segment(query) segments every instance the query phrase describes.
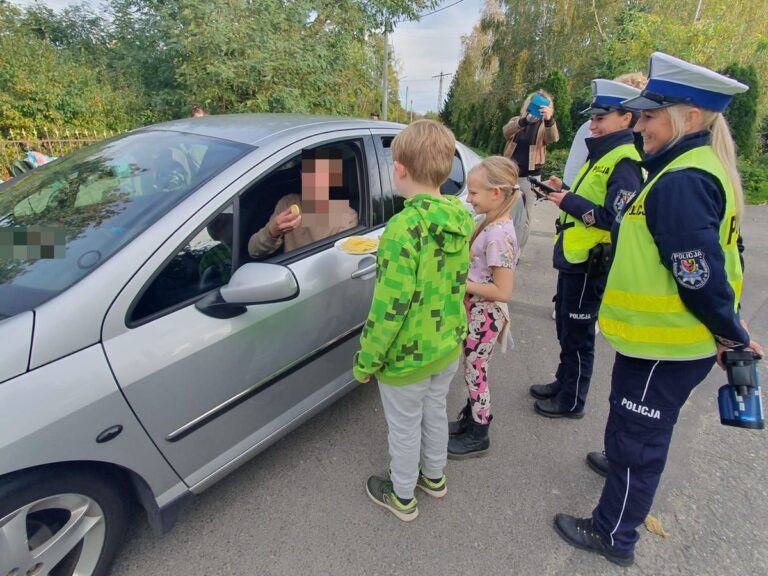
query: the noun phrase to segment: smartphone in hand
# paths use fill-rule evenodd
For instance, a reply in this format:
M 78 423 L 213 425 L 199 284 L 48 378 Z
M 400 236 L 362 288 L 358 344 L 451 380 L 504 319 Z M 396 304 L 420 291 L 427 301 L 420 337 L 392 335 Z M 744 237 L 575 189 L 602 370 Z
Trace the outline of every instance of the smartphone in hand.
M 527 177 L 533 188 L 534 193 L 541 198 L 546 198 L 548 193 L 555 193 L 560 191 L 557 189 L 541 181 L 532 175 Z

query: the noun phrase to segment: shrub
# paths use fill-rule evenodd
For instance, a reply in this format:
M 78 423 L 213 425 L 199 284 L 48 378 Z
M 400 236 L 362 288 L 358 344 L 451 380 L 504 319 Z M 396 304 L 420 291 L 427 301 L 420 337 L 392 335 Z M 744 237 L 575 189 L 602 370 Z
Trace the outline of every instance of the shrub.
M 768 153 L 750 160 L 739 159 L 739 168 L 742 178 L 745 199 L 745 203 L 750 204 L 764 204 L 768 203 Z
M 560 135 L 560 141 L 552 146 L 555 148 L 569 148 L 573 135 L 572 129 L 571 104 L 571 99 L 568 80 L 563 72 L 559 70 L 555 70 L 551 72 L 540 86 L 552 95 L 554 100 L 555 116 Z
M 554 149 L 547 152 L 546 160 L 542 172 L 542 178 L 547 178 L 550 176 L 554 175 L 562 178 L 564 169 L 569 153 L 569 149 Z
M 732 102 L 724 114 L 730 124 L 740 157 L 752 158 L 756 149 L 757 137 L 757 110 L 759 95 L 759 83 L 757 73 L 753 66 L 742 67 L 735 63 L 723 70 L 726 74 L 750 86 L 749 91 L 735 95 Z

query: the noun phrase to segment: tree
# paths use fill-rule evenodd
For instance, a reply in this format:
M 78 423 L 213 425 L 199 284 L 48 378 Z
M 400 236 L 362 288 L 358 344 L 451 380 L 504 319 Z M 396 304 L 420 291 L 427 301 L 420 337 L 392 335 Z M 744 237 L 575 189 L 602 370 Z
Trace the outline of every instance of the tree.
M 553 96 L 555 112 L 555 117 L 560 134 L 560 141 L 552 146 L 555 148 L 565 148 L 569 147 L 573 136 L 571 109 L 571 99 L 568 80 L 563 72 L 559 70 L 553 70 L 541 84 L 541 87 Z
M 222 3 L 199 0 L 111 0 L 98 13 L 83 3 L 57 12 L 39 3 L 22 9 L 0 0 L 0 128 L 31 129 L 44 126 L 124 129 L 187 115 L 192 104 L 201 105 L 213 113 L 252 111 L 295 112 L 366 116 L 380 96 L 381 77 L 380 56 L 383 24 L 390 21 L 416 18 L 420 12 L 436 5 L 437 0 L 231 0 Z M 397 94 L 397 78 L 394 66 L 389 66 L 391 93 Z M 393 97 L 390 112 L 397 113 L 399 104 Z
M 562 95 L 556 98 L 557 119 L 562 135 L 559 145 L 568 146 L 573 127 L 559 113 L 582 109 L 588 99 L 589 81 L 597 77 L 612 78 L 627 72 L 646 71 L 650 54 L 658 50 L 713 69 L 720 69 L 731 63 L 753 67 L 758 78 L 768 77 L 768 11 L 764 9 L 764 0 L 706 0 L 696 20 L 697 2 L 677 4 L 672 11 L 669 3 L 661 0 L 598 0 L 592 3 L 567 0 L 502 0 L 498 15 L 486 17 L 465 42 L 465 51 L 457 71 L 446 120 L 470 145 L 490 151 L 497 151 L 501 126 L 532 88 L 554 80 L 547 75 L 557 69 L 567 81 L 572 105 L 557 104 L 566 101 Z M 768 110 L 768 92 L 759 92 L 756 119 L 758 123 Z M 487 47 L 478 52 L 475 48 L 483 44 Z
M 739 155 L 745 158 L 753 158 L 757 143 L 757 128 L 758 124 L 757 109 L 759 94 L 759 82 L 756 70 L 753 66 L 741 66 L 736 63 L 724 68 L 723 73 L 736 79 L 751 87 L 747 92 L 735 95 L 733 100 L 724 113 L 732 130 L 734 139 L 737 145 Z

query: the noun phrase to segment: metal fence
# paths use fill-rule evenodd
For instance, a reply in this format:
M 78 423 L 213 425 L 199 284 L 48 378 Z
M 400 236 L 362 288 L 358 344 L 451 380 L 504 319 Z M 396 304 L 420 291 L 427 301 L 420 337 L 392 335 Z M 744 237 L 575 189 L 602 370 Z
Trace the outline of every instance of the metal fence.
M 0 138 L 0 179 L 5 180 L 11 176 L 11 166 L 14 161 L 23 160 L 26 156 L 27 151 L 37 151 L 49 156 L 58 157 L 66 154 L 81 147 L 105 139 L 114 134 L 110 131 L 66 130 L 60 131 L 56 129 L 45 129 L 41 132 L 20 130 L 19 131 L 9 130 L 7 139 Z

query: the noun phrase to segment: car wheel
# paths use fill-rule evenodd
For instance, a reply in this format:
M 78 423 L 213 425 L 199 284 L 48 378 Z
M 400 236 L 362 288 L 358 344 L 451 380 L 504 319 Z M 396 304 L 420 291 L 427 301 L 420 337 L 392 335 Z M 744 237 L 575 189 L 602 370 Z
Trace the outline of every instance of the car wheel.
M 47 468 L 28 473 L 15 474 L 0 480 L 0 576 L 33 576 L 47 574 L 54 576 L 100 576 L 106 574 L 126 531 L 129 506 L 122 482 L 110 475 L 89 473 L 58 468 Z

